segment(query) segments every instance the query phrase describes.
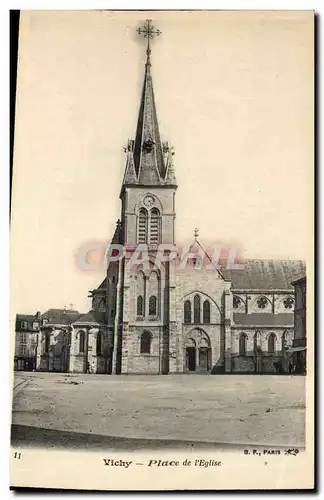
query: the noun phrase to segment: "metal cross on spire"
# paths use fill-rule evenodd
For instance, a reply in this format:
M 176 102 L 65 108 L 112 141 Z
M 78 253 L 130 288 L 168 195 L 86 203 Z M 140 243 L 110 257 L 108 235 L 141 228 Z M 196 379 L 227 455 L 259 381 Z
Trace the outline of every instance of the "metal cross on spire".
M 150 64 L 150 53 L 151 55 L 150 39 L 154 38 L 154 36 L 158 36 L 162 33 L 159 29 L 155 29 L 150 19 L 146 20 L 144 25 L 142 28 L 138 28 L 137 33 L 144 36 L 144 38 L 147 38 L 147 48 L 146 52 L 147 56 L 147 64 Z

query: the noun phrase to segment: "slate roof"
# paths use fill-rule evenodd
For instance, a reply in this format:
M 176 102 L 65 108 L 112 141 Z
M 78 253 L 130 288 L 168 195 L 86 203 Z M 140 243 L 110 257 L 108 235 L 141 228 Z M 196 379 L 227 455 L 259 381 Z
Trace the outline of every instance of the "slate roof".
M 294 285 L 298 284 L 302 282 L 306 282 L 306 276 L 305 274 L 301 274 L 301 275 L 295 277 L 294 280 L 293 282 L 292 280 L 292 285 Z
M 82 315 L 74 322 L 72 323 L 77 325 L 80 324 L 96 324 L 100 323 L 100 314 L 93 310 L 90 310 L 90 311 L 83 315 Z
M 301 276 L 306 274 L 306 266 L 304 261 L 300 260 L 244 260 L 244 269 L 241 270 L 221 268 L 220 271 L 222 276 L 227 280 L 231 280 L 233 289 L 256 290 L 293 290 L 292 282 Z M 106 277 L 98 288 L 106 288 Z
M 123 186 L 130 185 L 143 185 L 147 186 L 166 185 L 176 186 L 176 180 L 174 168 L 169 147 L 166 148 L 162 143 L 159 130 L 155 100 L 153 88 L 153 81 L 151 73 L 151 62 L 148 56 L 145 66 L 145 73 L 135 136 L 135 140 L 129 142 L 128 147 L 126 167 L 123 182 Z M 165 154 L 169 151 L 168 155 Z
M 141 184 L 159 184 L 159 179 L 164 177 L 165 173 L 165 169 L 158 123 L 155 102 L 151 72 L 151 65 L 147 62 L 145 66 L 145 74 L 137 126 L 134 148 L 134 158 L 135 170 Z M 154 146 L 151 153 L 142 153 L 143 143 L 149 140 L 153 140 Z M 143 161 L 145 156 L 150 157 L 148 162 Z
M 101 283 L 97 289 L 106 289 L 107 278 L 105 278 Z
M 41 315 L 42 320 L 46 319 L 49 324 L 56 324 L 69 325 L 74 322 L 82 315 L 78 312 L 80 311 L 65 309 L 49 309 Z
M 36 321 L 36 315 L 26 314 L 17 314 L 16 317 L 16 321 L 21 321 L 32 322 Z
M 36 315 L 26 314 L 16 314 L 16 330 L 20 330 L 21 328 L 21 322 L 27 322 L 27 330 L 32 330 L 32 326 L 34 322 L 37 322 L 37 319 Z
M 262 290 L 285 289 L 292 289 L 292 281 L 301 274 L 306 274 L 306 269 L 305 262 L 300 260 L 244 260 L 244 270 L 232 270 L 222 269 L 221 271 L 225 279 L 228 279 L 232 281 L 232 288 L 237 289 L 253 289 Z
M 233 313 L 233 320 L 235 325 L 248 326 L 288 326 L 292 327 L 294 324 L 294 313 L 280 313 L 276 314 L 268 313 L 253 313 L 249 314 L 241 313 Z

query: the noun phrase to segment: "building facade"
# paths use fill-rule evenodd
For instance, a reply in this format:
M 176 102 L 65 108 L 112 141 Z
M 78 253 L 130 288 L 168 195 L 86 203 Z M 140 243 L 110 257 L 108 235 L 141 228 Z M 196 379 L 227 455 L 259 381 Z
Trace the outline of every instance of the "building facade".
M 290 371 L 287 353 L 293 342 L 295 295 L 291 283 L 295 275 L 306 272 L 303 261 L 248 260 L 240 270 L 202 265 L 211 257 L 201 246 L 196 235 L 186 257 L 185 266 L 180 252 L 173 260 L 166 260 L 156 265 L 160 245 L 176 245 L 176 203 L 177 183 L 174 162 L 174 151 L 170 143 L 161 141 L 153 87 L 150 36 L 155 32 L 148 21 L 145 27 L 148 43 L 143 86 L 135 135 L 126 146 L 126 167 L 120 193 L 121 213 L 111 242 L 127 249 L 123 258 L 109 264 L 105 278 L 97 288 L 91 291 L 92 309 L 86 314 L 71 318 L 68 323 L 56 320 L 40 325 L 37 353 L 37 369 L 81 373 L 88 372 L 114 374 L 243 373 L 284 373 Z M 136 261 L 139 245 L 147 254 L 147 264 Z
M 15 343 L 14 366 L 14 370 L 22 370 L 31 371 L 36 368 L 36 354 L 38 334 L 40 323 L 40 312 L 35 315 L 19 314 L 16 315 L 15 333 Z
M 77 320 L 81 316 L 78 311 L 65 309 L 50 309 L 40 315 L 40 326 L 38 336 L 36 355 L 36 369 L 40 371 L 66 372 L 70 372 L 71 333 L 72 329 L 71 324 Z
M 295 301 L 294 316 L 294 333 L 292 349 L 293 357 L 294 371 L 297 373 L 306 374 L 307 333 L 306 312 L 306 276 L 303 276 L 297 280 L 293 281 Z

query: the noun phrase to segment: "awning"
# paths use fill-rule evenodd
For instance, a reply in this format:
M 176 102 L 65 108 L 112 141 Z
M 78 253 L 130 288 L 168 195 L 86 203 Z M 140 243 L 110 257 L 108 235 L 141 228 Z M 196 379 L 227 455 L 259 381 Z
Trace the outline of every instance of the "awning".
M 300 346 L 301 347 L 294 347 L 290 349 L 289 348 L 289 352 L 298 352 L 305 351 L 306 349 L 305 345 L 304 347 Z

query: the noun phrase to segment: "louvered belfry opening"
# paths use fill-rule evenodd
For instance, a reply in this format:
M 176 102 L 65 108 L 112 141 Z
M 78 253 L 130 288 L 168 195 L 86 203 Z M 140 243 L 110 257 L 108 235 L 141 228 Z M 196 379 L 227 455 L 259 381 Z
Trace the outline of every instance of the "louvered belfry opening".
M 141 208 L 139 212 L 138 227 L 138 243 L 147 243 L 148 223 L 148 214 L 146 209 L 142 208 Z
M 160 237 L 159 239 L 160 214 L 158 209 L 154 208 L 151 210 L 150 225 L 150 243 L 153 244 L 158 244 L 159 242 Z

